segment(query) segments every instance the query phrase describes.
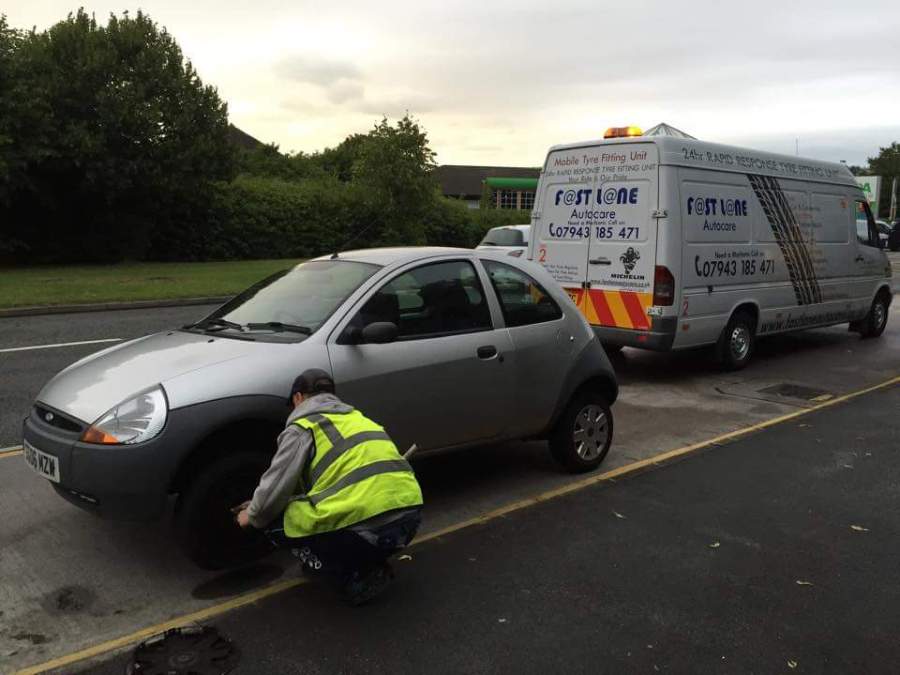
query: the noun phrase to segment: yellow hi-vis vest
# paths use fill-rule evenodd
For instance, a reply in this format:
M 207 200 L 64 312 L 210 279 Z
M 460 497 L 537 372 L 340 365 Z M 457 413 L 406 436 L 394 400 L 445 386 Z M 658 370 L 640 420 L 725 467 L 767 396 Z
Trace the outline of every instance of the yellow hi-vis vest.
M 417 506 L 423 503 L 421 491 L 410 465 L 401 455 L 382 427 L 367 418 L 357 410 L 347 413 L 313 414 L 293 421 L 313 434 L 315 452 L 306 470 L 306 485 L 310 486 L 307 494 L 290 502 L 284 513 L 284 532 L 289 537 L 302 537 L 341 529 L 389 511 Z

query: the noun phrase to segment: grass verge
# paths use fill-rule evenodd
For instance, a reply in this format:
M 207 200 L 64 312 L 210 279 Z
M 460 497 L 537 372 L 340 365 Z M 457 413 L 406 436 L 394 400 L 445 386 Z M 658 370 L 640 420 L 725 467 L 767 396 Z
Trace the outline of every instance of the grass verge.
M 300 261 L 286 259 L 191 263 L 131 263 L 103 266 L 49 266 L 0 268 L 0 308 L 156 300 L 233 295 L 270 274 L 295 264 Z

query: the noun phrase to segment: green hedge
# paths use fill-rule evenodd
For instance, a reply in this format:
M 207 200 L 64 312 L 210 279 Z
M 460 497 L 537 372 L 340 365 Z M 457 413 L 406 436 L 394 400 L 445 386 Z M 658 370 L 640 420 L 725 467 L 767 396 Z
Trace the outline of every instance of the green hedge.
M 268 177 L 240 176 L 235 181 L 217 186 L 207 222 L 185 232 L 176 258 L 216 260 L 283 257 L 307 258 L 345 247 L 358 248 L 385 245 L 408 245 L 414 242 L 400 240 L 391 223 L 387 223 L 377 201 L 360 186 L 330 178 L 296 181 Z M 425 208 L 422 222 L 413 227 L 415 238 L 430 245 L 475 247 L 488 229 L 499 225 L 530 222 L 530 211 L 471 210 L 462 202 L 436 195 Z

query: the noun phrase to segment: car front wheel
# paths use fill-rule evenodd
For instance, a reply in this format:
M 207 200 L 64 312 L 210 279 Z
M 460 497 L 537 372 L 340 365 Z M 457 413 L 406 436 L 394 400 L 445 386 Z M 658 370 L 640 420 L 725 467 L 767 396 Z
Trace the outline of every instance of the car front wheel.
M 209 464 L 198 473 L 180 497 L 175 512 L 175 534 L 185 553 L 201 568 L 211 570 L 228 568 L 248 563 L 272 551 L 272 546 L 263 533 L 251 526 L 244 530 L 237 525 L 231 508 L 251 498 L 261 476 L 269 465 L 269 458 L 261 453 L 242 452 L 225 456 Z
M 577 395 L 571 400 L 556 425 L 550 438 L 550 449 L 555 459 L 571 473 L 580 473 L 595 469 L 604 459 L 608 453 L 613 435 L 613 416 L 607 401 L 600 393 L 586 392 Z

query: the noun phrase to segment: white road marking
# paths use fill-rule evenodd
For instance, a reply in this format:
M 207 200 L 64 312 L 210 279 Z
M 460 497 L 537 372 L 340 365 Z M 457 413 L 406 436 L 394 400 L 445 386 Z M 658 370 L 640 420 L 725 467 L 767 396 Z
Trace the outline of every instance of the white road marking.
M 121 341 L 123 338 L 113 338 L 109 339 L 104 339 L 51 344 L 0 349 L 0 353 L 6 353 L 33 350 L 57 348 L 95 344 L 108 343 Z
M 13 453 L 19 451 L 23 449 L 22 445 L 15 445 L 7 447 L 4 448 L 0 448 L 0 455 L 3 455 L 7 453 Z

